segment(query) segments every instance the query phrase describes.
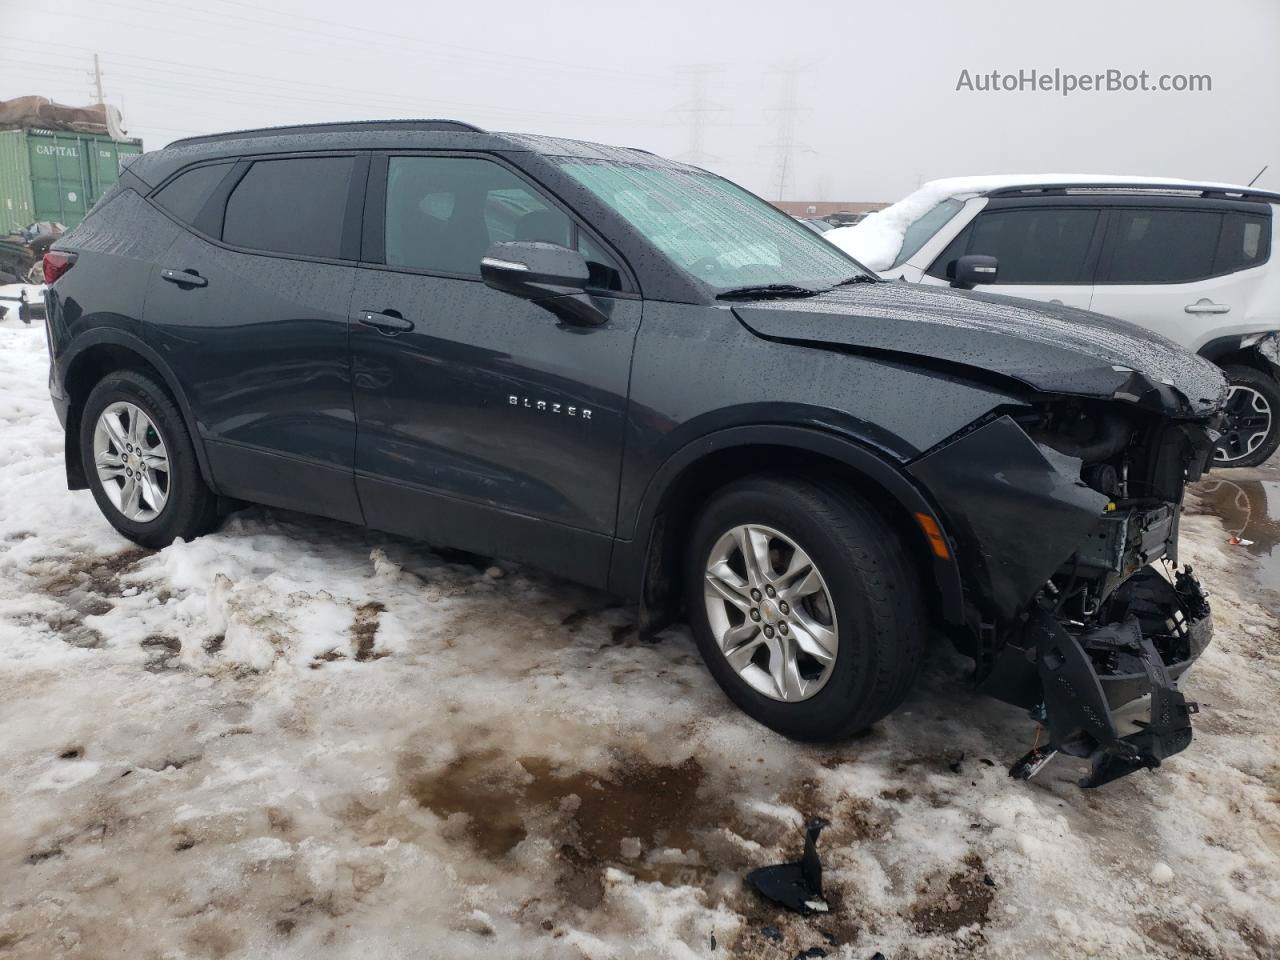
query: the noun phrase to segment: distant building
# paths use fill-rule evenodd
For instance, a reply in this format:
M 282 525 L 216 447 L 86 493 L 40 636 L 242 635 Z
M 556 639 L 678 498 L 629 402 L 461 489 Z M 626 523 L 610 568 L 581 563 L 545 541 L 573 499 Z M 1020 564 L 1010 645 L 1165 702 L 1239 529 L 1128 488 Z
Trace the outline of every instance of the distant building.
M 845 202 L 823 201 L 772 201 L 775 206 L 787 213 L 798 217 L 823 219 L 834 213 L 866 213 L 882 209 L 890 204 L 882 202 Z

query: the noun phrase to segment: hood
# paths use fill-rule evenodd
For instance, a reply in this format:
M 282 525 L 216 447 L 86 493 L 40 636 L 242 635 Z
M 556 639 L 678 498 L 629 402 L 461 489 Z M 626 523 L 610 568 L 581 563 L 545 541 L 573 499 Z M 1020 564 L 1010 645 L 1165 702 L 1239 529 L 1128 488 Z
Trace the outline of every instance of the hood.
M 1204 417 L 1216 411 L 1226 395 L 1226 382 L 1217 367 L 1165 338 L 1128 323 L 1084 310 L 982 293 L 893 282 L 849 285 L 803 300 L 770 300 L 732 307 L 742 324 L 761 337 L 814 346 L 833 346 L 871 353 L 890 353 L 909 363 L 913 358 L 1000 374 L 1040 392 L 1124 400 L 1183 417 Z

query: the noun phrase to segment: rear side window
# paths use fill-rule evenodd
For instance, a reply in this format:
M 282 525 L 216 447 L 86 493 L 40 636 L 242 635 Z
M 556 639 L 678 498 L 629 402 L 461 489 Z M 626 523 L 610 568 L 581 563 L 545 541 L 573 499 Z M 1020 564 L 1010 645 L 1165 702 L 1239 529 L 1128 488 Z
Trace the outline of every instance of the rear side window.
M 314 157 L 258 161 L 253 164 L 229 197 L 226 208 L 222 236 L 224 243 L 256 250 L 332 259 L 340 258 L 341 243 L 354 159 L 350 157 Z
M 967 231 L 968 241 L 963 253 L 995 256 L 999 263 L 997 284 L 1045 284 L 1090 282 L 1088 255 L 1099 217 L 1099 210 L 1084 208 L 1047 208 L 998 210 L 981 213 Z M 938 260 L 950 257 L 952 262 L 963 254 L 957 251 L 963 233 Z
M 204 206 L 231 167 L 230 163 L 220 163 L 193 168 L 182 173 L 159 191 L 154 198 L 159 205 L 183 222 L 193 224 Z
M 1219 212 L 1176 209 L 1135 209 L 1115 211 L 1102 259 L 1099 281 L 1110 283 L 1174 283 L 1206 278 L 1214 273 L 1214 263 L 1219 247 L 1224 215 Z
M 578 249 L 587 257 L 593 289 L 622 290 L 621 272 L 611 257 L 579 230 L 567 214 L 551 204 L 523 180 L 499 164 L 479 158 L 412 156 L 389 158 L 385 224 L 385 260 L 388 265 L 478 278 L 481 258 L 492 243 L 515 241 L 541 241 Z

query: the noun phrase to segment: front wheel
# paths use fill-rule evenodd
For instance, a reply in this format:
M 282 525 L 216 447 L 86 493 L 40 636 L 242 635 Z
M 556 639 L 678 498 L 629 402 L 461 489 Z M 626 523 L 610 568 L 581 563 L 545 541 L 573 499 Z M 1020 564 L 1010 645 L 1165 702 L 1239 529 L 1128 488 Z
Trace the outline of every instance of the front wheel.
M 830 490 L 807 481 L 760 476 L 733 483 L 710 502 L 694 526 L 687 557 L 686 602 L 695 637 L 710 672 L 728 696 L 751 717 L 788 737 L 805 740 L 829 740 L 847 736 L 881 719 L 903 700 L 920 668 L 925 637 L 916 578 L 893 529 L 868 504 L 848 489 Z
M 1254 467 L 1265 463 L 1280 446 L 1280 385 L 1275 378 L 1251 367 L 1231 366 L 1224 369 L 1229 381 L 1229 392 L 1222 432 L 1214 451 L 1214 465 L 1221 467 Z
M 93 495 L 106 519 L 125 537 L 143 546 L 161 548 L 178 539 L 190 539 L 212 529 L 217 519 L 216 499 L 204 483 L 184 420 L 170 396 L 153 380 L 135 371 L 123 370 L 106 375 L 90 393 L 81 416 L 80 445 L 82 461 Z

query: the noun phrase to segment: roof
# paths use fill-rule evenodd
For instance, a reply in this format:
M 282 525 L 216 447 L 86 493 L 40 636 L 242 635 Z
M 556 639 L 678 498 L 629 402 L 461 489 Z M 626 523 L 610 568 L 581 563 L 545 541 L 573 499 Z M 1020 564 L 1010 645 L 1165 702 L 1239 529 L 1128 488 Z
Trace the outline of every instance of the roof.
M 174 141 L 161 150 L 150 152 L 131 163 L 127 171 L 152 188 L 176 171 L 193 162 L 243 156 L 323 150 L 398 149 L 448 149 L 484 152 L 524 152 L 549 156 L 594 159 L 685 169 L 691 168 L 640 149 L 611 146 L 591 142 L 524 134 L 491 132 L 455 119 L 403 119 L 339 122 L 253 129 L 192 137 Z
M 183 138 L 169 143 L 166 148 L 219 141 L 313 134 L 396 130 L 485 132 L 479 128 L 461 121 L 442 119 L 409 119 L 395 120 L 351 121 L 282 126 L 241 130 Z
M 1170 178 L 1107 174 L 1049 173 L 1045 174 L 1014 174 L 945 178 L 927 182 L 921 186 L 939 196 L 969 196 L 1026 195 L 1030 193 L 1107 192 L 1148 192 L 1185 194 L 1280 201 L 1280 193 L 1236 184 Z

